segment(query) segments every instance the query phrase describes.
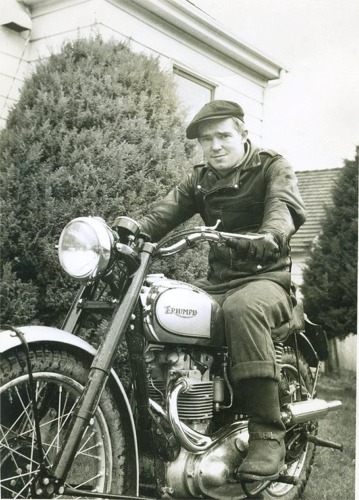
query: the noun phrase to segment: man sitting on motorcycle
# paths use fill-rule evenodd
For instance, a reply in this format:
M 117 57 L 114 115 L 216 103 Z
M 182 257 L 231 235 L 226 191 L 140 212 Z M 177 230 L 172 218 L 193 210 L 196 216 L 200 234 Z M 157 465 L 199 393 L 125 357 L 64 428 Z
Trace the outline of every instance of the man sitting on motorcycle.
M 203 151 L 205 163 L 199 165 L 162 200 L 155 204 L 151 212 L 140 221 L 142 231 L 157 241 L 178 224 L 199 213 L 207 226 L 213 226 L 220 219 L 218 230 L 235 233 L 260 233 L 264 238 L 252 240 L 230 240 L 225 244 L 212 243 L 209 252 L 209 272 L 207 278 L 195 283 L 212 295 L 223 307 L 226 337 L 231 359 L 231 379 L 239 399 L 245 402 L 243 412 L 249 416 L 249 447 L 247 456 L 238 469 L 238 478 L 242 480 L 275 480 L 283 466 L 285 451 L 284 441 L 285 427 L 281 420 L 278 390 L 279 368 L 276 362 L 272 331 L 289 323 L 292 313 L 289 239 L 305 220 L 306 215 L 293 169 L 283 157 L 274 151 L 260 149 L 249 140 L 242 107 L 232 101 L 216 100 L 208 103 L 198 112 L 185 130 L 188 139 L 198 139 Z

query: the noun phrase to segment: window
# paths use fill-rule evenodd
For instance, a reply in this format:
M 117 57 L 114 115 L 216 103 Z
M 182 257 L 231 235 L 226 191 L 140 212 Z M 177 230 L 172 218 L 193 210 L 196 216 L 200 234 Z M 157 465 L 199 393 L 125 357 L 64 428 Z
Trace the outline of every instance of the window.
M 215 86 L 187 72 L 176 67 L 172 69 L 177 87 L 177 91 L 181 102 L 187 111 L 187 119 L 190 120 L 199 110 L 202 106 L 214 98 Z

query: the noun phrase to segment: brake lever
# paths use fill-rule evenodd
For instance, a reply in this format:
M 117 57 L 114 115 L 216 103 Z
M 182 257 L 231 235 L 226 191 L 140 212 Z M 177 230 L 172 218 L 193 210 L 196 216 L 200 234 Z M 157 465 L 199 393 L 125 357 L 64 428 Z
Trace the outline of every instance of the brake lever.
M 230 238 L 238 239 L 251 240 L 263 239 L 265 235 L 261 234 L 253 234 L 249 235 L 241 234 L 229 233 L 216 230 L 221 223 L 221 219 L 218 219 L 215 225 L 213 226 L 200 226 L 193 228 L 196 230 L 203 232 L 214 232 L 218 233 L 219 237 L 219 240 L 226 240 Z
M 194 230 L 197 230 L 202 232 L 209 231 L 216 231 L 218 227 L 221 223 L 222 222 L 221 219 L 219 219 L 215 222 L 217 223 L 213 226 L 200 226 L 194 227 Z

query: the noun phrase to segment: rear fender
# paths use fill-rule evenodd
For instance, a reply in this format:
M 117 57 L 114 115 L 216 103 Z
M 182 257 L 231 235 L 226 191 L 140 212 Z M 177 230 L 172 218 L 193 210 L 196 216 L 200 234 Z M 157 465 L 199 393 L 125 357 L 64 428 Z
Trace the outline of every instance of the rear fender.
M 81 354 L 90 356 L 93 359 L 97 351 L 88 343 L 82 339 L 68 332 L 53 327 L 41 326 L 27 326 L 18 328 L 23 333 L 28 345 L 44 342 L 53 344 L 64 347 L 65 346 L 70 347 L 72 351 L 76 351 Z M 131 427 L 133 443 L 132 452 L 134 455 L 135 466 L 134 474 L 136 478 L 136 490 L 138 495 L 139 483 L 138 485 L 139 470 L 138 447 L 135 426 L 131 409 L 126 393 L 120 380 L 116 373 L 112 368 L 109 380 L 116 394 L 115 395 L 119 405 L 127 412 L 126 419 Z M 0 332 L 0 353 L 3 354 L 12 349 L 22 345 L 18 336 L 12 330 L 5 330 Z
M 304 315 L 305 321 L 305 334 L 308 339 L 313 346 L 317 354 L 320 361 L 324 361 L 328 359 L 329 353 L 329 349 L 327 335 L 325 331 L 321 326 L 310 321 L 306 314 Z
M 326 333 L 321 326 L 311 322 L 308 318 L 306 314 L 304 314 L 304 331 L 296 331 L 298 348 L 305 358 L 311 367 L 316 367 L 319 361 L 325 361 L 328 357 L 328 342 Z M 287 339 L 285 343 L 295 348 L 295 337 L 292 333 Z

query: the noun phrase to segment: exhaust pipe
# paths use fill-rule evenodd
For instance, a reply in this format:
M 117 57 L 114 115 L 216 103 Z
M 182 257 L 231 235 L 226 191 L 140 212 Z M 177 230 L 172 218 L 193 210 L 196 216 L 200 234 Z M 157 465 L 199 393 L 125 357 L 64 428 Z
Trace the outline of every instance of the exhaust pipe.
M 282 412 L 282 420 L 287 425 L 294 425 L 324 418 L 329 412 L 339 410 L 342 406 L 342 402 L 338 400 L 327 402 L 321 399 L 313 399 L 304 401 L 287 404 L 285 411 Z

